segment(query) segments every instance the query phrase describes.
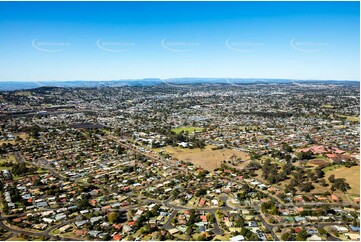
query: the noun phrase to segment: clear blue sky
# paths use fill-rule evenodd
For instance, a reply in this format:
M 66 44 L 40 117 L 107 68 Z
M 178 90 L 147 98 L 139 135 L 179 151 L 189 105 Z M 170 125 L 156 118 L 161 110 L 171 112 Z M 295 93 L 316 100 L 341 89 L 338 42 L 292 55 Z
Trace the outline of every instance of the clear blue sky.
M 82 80 L 105 80 L 149 78 L 197 77 L 270 78 L 303 79 L 359 80 L 360 52 L 359 2 L 49 2 L 0 2 L 0 81 Z

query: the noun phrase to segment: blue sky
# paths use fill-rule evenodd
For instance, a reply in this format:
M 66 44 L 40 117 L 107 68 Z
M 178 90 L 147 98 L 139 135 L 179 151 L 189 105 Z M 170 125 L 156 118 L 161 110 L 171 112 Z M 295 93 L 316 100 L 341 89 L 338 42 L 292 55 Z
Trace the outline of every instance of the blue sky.
M 195 77 L 264 78 L 344 80 L 359 80 L 360 76 L 359 2 L 0 2 L 0 81 L 91 80 L 106 80 L 152 78 Z

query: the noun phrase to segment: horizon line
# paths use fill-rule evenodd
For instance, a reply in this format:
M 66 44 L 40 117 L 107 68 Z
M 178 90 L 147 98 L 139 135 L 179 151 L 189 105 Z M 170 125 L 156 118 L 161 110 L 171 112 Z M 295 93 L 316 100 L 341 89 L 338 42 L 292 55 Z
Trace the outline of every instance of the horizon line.
M 232 77 L 233 78 L 225 77 L 174 77 L 166 78 L 150 77 L 146 77 L 144 78 L 137 78 L 121 79 L 117 79 L 95 80 L 61 80 L 0 80 L 0 84 L 2 82 L 30 82 L 28 83 L 35 82 L 105 82 L 110 81 L 115 82 L 120 81 L 118 82 L 125 81 L 143 81 L 158 80 L 162 81 L 163 80 L 184 79 L 201 79 L 205 80 L 210 79 L 208 80 L 215 79 L 219 79 L 228 80 L 226 79 L 235 80 L 235 79 L 242 80 L 266 80 L 264 81 L 271 80 L 282 80 L 303 81 L 345 81 L 360 82 L 360 80 L 344 79 L 307 79 L 285 78 L 273 78 L 269 77 L 265 78 L 258 78 L 252 77 L 248 78 Z

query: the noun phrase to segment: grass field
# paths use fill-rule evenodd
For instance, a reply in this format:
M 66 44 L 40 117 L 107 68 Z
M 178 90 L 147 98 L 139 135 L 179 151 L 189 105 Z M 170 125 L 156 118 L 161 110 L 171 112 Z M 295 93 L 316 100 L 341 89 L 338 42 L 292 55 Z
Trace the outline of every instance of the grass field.
M 234 150 L 226 149 L 216 150 L 212 150 L 212 146 L 207 146 L 204 150 L 198 149 L 186 149 L 174 147 L 163 147 L 162 149 L 167 153 L 171 155 L 179 160 L 188 161 L 195 165 L 197 167 L 201 167 L 207 170 L 212 171 L 216 168 L 221 166 L 223 160 L 228 160 L 231 156 L 235 155 L 237 158 L 241 158 L 243 160 L 248 160 L 249 156 L 245 152 Z
M 325 187 L 320 186 L 320 184 L 314 184 L 315 188 L 312 192 L 313 193 L 323 193 L 330 190 L 330 187 L 333 185 L 328 181 L 328 177 L 333 174 L 335 175 L 335 178 L 342 178 L 346 179 L 346 182 L 350 185 L 351 189 L 347 191 L 347 194 L 360 194 L 360 166 L 355 166 L 348 168 L 344 166 L 340 165 L 335 165 L 324 168 L 323 170 L 325 173 L 325 179 L 329 186 Z M 346 198 L 345 194 L 344 194 L 338 190 L 334 191 L 340 197 L 344 199 Z
M 13 154 L 7 155 L 9 154 L 1 156 L 0 157 L 0 164 L 4 162 L 10 162 L 8 161 L 15 162 L 16 162 L 15 156 Z
M 355 122 L 360 122 L 360 117 L 359 116 L 355 117 L 357 116 L 350 116 L 342 115 L 338 114 L 337 116 L 342 117 L 346 117 L 347 120 Z
M 331 162 L 324 158 L 315 158 L 317 159 L 313 159 L 308 162 L 309 165 L 313 165 L 317 167 L 320 166 L 325 165 L 329 165 L 330 163 Z
M 331 174 L 335 174 L 335 178 L 345 178 L 347 183 L 351 186 L 351 189 L 347 192 L 350 193 L 360 194 L 360 166 L 353 166 L 349 168 L 345 167 L 342 167 L 331 170 L 325 173 L 327 174 L 324 176 L 328 178 Z
M 214 239 L 215 241 L 217 239 L 221 241 L 229 241 L 229 236 L 216 235 Z
M 328 166 L 323 169 L 324 172 L 326 173 L 330 171 L 332 171 L 339 168 L 343 167 L 344 166 L 337 164 L 333 164 L 335 165 Z M 330 174 L 331 176 L 331 173 Z
M 14 236 L 10 238 L 6 241 L 41 241 L 43 240 L 38 237 L 32 237 L 24 238 L 24 236 Z
M 322 169 L 325 173 L 325 179 L 328 186 L 326 187 L 321 186 L 319 183 L 312 183 L 316 187 L 310 193 L 317 194 L 324 193 L 331 190 L 329 188 L 333 185 L 328 181 L 328 177 L 333 174 L 335 175 L 335 178 L 345 178 L 347 183 L 350 185 L 351 189 L 347 191 L 346 195 L 355 194 L 357 198 L 360 193 L 360 166 L 355 166 L 348 168 L 342 165 L 332 165 Z M 323 163 L 328 162 L 327 159 L 321 159 L 317 158 L 307 163 L 308 169 L 314 169 L 320 165 L 325 164 Z M 268 182 L 263 179 L 261 175 L 262 171 L 257 169 L 256 173 L 259 180 L 267 184 Z M 275 185 L 277 187 L 284 189 L 287 184 L 289 180 L 287 180 Z M 344 200 L 346 198 L 345 194 L 336 189 L 335 193 Z M 298 191 L 299 194 L 303 192 Z
M 3 164 L 3 163 L 7 162 L 16 163 L 16 160 L 14 155 L 12 154 L 10 155 L 6 155 L 0 158 L 0 170 L 11 170 L 12 168 L 13 167 L 8 167 Z
M 180 127 L 174 128 L 170 131 L 176 132 L 174 133 L 178 134 L 182 131 L 187 132 L 190 134 L 195 131 L 202 131 L 203 129 L 203 128 L 191 126 L 186 126 L 184 127 Z
M 3 170 L 11 170 L 12 168 L 13 167 L 0 166 L 0 170 L 2 171 Z
M 19 237 L 15 236 L 10 238 L 6 241 L 29 241 L 21 236 Z
M 333 105 L 325 104 L 327 105 L 322 105 L 321 108 L 326 108 L 331 109 L 335 107 Z
M 16 136 L 14 137 L 19 137 L 24 140 L 28 140 L 29 139 L 29 135 L 25 133 L 19 133 L 14 135 Z M 5 140 L 1 140 L 0 143 L 0 145 L 5 144 L 3 143 L 9 144 L 7 143 L 14 144 L 16 143 L 15 139 L 10 141 L 6 140 L 5 142 Z

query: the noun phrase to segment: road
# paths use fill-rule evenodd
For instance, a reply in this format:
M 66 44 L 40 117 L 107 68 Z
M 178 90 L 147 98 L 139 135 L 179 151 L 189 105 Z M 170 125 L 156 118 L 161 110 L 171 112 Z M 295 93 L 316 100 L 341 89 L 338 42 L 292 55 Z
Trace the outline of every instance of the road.
M 194 209 L 197 211 L 201 211 L 208 212 L 214 215 L 217 210 L 237 210 L 243 208 L 233 208 L 229 207 L 227 201 L 229 197 L 227 196 L 220 196 L 220 199 L 225 202 L 225 206 L 218 208 L 210 208 L 188 207 L 177 205 L 171 204 L 169 199 L 162 202 L 162 204 L 175 210 L 172 214 L 179 210 L 185 210 Z M 302 206 L 321 206 L 325 205 L 336 206 L 343 205 L 341 204 L 315 203 L 306 203 L 300 204 L 290 203 L 286 203 L 278 197 L 263 190 L 257 188 L 255 189 L 259 191 L 264 192 L 269 196 L 275 199 L 280 204 L 285 207 L 293 207 L 301 205 Z M 137 153 L 159 162 L 165 165 L 170 165 L 173 169 L 179 170 L 179 168 L 174 166 L 175 165 L 174 161 L 170 161 L 166 163 L 163 161 L 140 151 L 138 147 L 128 144 L 126 144 L 124 140 L 117 139 L 119 143 L 127 148 L 132 150 Z M 279 241 L 279 238 L 273 230 L 274 227 L 279 226 L 289 226 L 282 224 L 269 224 L 261 214 L 258 207 L 253 207 L 258 213 L 258 217 L 262 223 L 264 227 L 266 227 L 270 232 L 272 236 L 275 241 Z M 217 222 L 215 222 L 214 227 L 214 232 L 217 234 L 222 234 L 223 232 L 219 227 Z M 328 225 L 333 225 L 338 223 L 320 223 L 319 225 L 322 227 Z M 170 222 L 173 218 L 168 220 L 165 226 L 171 228 Z M 239 183 L 242 182 L 236 179 L 228 178 L 233 182 Z M 160 202 L 156 200 L 148 199 L 147 200 L 152 202 L 159 203 Z M 311 225 L 315 225 L 310 223 L 302 226 Z
M 222 207 L 213 207 L 209 208 L 197 207 L 190 207 L 172 204 L 169 202 L 173 199 L 170 197 L 163 201 L 148 198 L 140 199 L 138 204 L 120 208 L 114 210 L 121 211 L 127 211 L 130 209 L 138 208 L 142 206 L 146 203 L 155 203 L 163 205 L 173 209 L 171 215 L 163 226 L 164 229 L 169 229 L 173 228 L 171 222 L 179 210 L 188 210 L 193 209 L 199 212 L 206 212 L 211 213 L 214 218 L 216 218 L 215 213 L 218 210 L 223 210 L 227 211 L 244 209 L 244 207 L 239 206 L 231 207 L 228 205 L 229 195 L 220 195 L 219 199 L 223 201 L 225 205 Z M 123 140 L 111 136 L 111 138 L 127 149 L 146 157 L 163 165 L 171 167 L 173 170 L 178 171 L 176 175 L 165 177 L 144 186 L 137 187 L 132 191 L 127 194 L 131 197 L 134 192 L 163 182 L 183 173 L 185 172 L 178 167 L 176 162 L 172 160 L 165 161 L 154 154 L 152 155 L 141 151 L 140 148 Z M 16 215 L 10 215 L 0 216 L 0 227 L 11 232 L 11 235 L 20 233 L 32 236 L 40 237 L 43 236 L 52 239 L 60 239 L 57 237 L 50 235 L 51 231 L 72 222 L 76 221 L 78 219 L 75 219 L 64 221 L 57 225 L 50 227 L 46 230 L 41 232 L 35 232 L 17 229 L 6 225 L 2 220 L 9 218 L 13 218 L 21 216 L 21 214 Z M 252 204 L 253 209 L 258 213 L 257 216 L 262 223 L 270 232 L 274 240 L 278 241 L 279 239 L 273 229 L 277 226 L 299 226 L 316 225 L 310 223 L 302 225 L 282 224 L 274 224 L 268 223 L 262 214 L 258 205 L 256 204 Z M 283 207 L 294 207 L 298 205 L 293 203 L 285 203 L 277 197 L 256 187 L 255 189 L 264 193 L 277 200 Z M 41 166 L 49 170 L 52 174 L 60 179 L 66 178 L 48 164 L 44 164 L 36 163 L 36 165 Z M 215 234 L 220 235 L 224 233 L 217 223 L 217 218 L 213 225 Z M 334 206 L 345 205 L 343 204 L 335 204 L 313 203 L 307 204 L 303 203 L 302 206 L 308 205 L 313 206 L 318 206 L 327 205 Z M 15 159 L 20 163 L 26 162 L 19 152 L 15 152 Z M 242 184 L 242 181 L 229 177 L 227 179 L 235 183 Z M 323 227 L 327 225 L 334 225 L 339 223 L 318 223 L 319 227 Z M 338 239 L 330 235 L 330 239 L 336 240 Z M 66 240 L 75 240 L 72 238 L 63 238 Z
M 169 217 L 167 221 L 163 226 L 164 229 L 168 230 L 173 228 L 172 223 L 171 225 L 172 221 L 177 214 L 178 212 L 178 210 L 173 210 L 173 211 Z
M 17 152 L 14 152 L 14 155 L 16 160 L 19 164 L 24 163 L 25 163 L 25 161 L 20 152 L 19 151 L 15 151 Z
M 49 234 L 52 230 L 73 222 L 77 220 L 75 219 L 74 219 L 72 220 L 63 221 L 62 223 L 48 228 L 47 230 L 39 232 L 35 232 L 23 229 L 18 229 L 14 227 L 10 226 L 12 227 L 7 226 L 1 219 L 0 222 L 0 227 L 10 232 L 15 235 L 16 234 L 21 234 L 30 236 L 35 237 L 43 237 L 47 238 L 51 240 L 60 240 L 58 239 L 69 241 L 81 241 L 73 238 L 63 237 L 59 237 L 53 236 Z
M 275 232 L 274 233 L 273 228 L 276 226 L 273 226 L 267 223 L 267 222 L 263 217 L 261 214 L 259 214 L 257 215 L 260 220 L 265 227 L 266 227 L 269 232 L 270 230 L 270 232 L 272 236 L 275 241 L 279 241 L 279 239 Z
M 215 212 L 211 212 L 211 213 L 214 218 L 213 229 L 214 227 L 213 232 L 217 235 L 223 235 L 224 233 L 224 231 L 220 228 L 216 217 Z

